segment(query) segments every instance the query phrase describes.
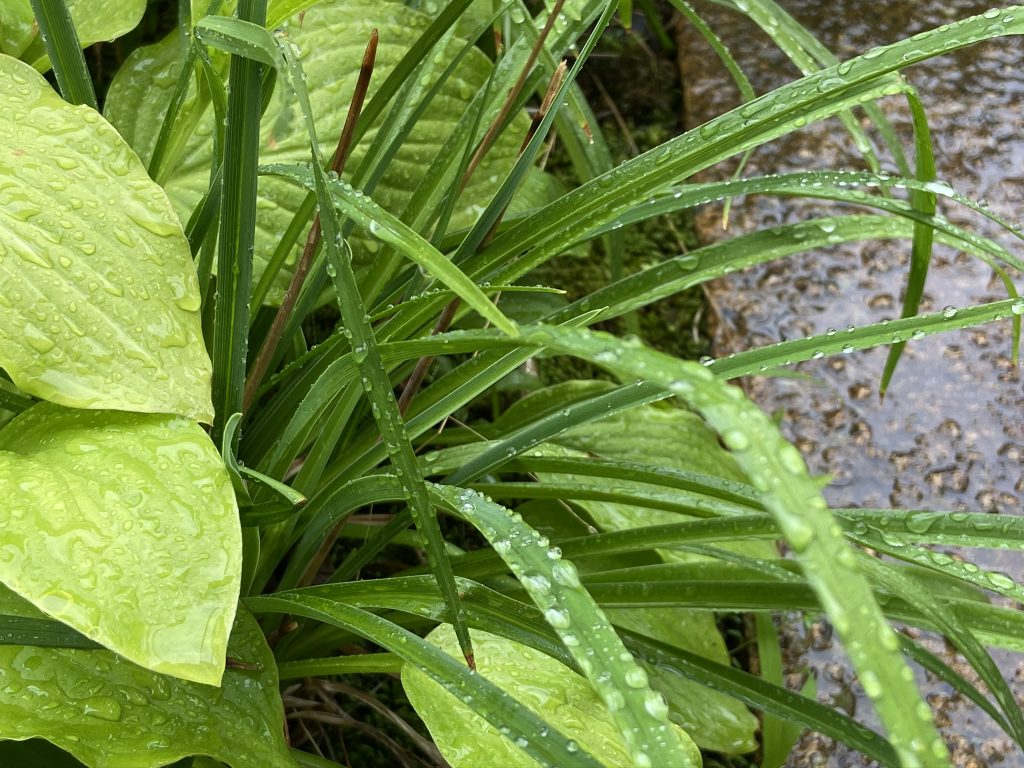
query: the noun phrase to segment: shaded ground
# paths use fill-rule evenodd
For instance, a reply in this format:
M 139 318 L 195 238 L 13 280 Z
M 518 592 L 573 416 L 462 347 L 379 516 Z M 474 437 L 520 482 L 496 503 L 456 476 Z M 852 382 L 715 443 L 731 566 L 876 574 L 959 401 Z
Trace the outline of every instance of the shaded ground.
M 877 383 L 886 353 L 882 350 L 805 363 L 799 369 L 814 380 L 754 378 L 745 384 L 764 409 L 784 413 L 783 429 L 804 454 L 811 469 L 835 477 L 826 494 L 833 505 L 925 508 L 1019 514 L 1024 491 L 1021 462 L 1024 455 L 1024 393 L 1020 372 L 1010 359 L 1009 322 L 921 340 L 909 344 L 885 403 L 878 402 Z M 870 243 L 840 247 L 746 271 L 716 285 L 711 297 L 721 320 L 715 339 L 718 353 L 898 316 L 910 244 Z M 1020 37 L 986 43 L 916 67 L 907 73 L 928 107 L 935 139 L 939 177 L 1014 221 L 1023 218 L 1024 80 Z M 808 0 L 782 0 L 782 4 L 842 59 L 948 21 L 984 11 L 990 3 L 968 0 L 896 0 L 882 4 L 853 0 L 824 4 Z M 919 677 L 953 750 L 957 766 L 1024 766 L 1024 755 L 984 716 L 939 683 Z M 752 158 L 747 175 L 823 168 L 865 168 L 838 121 L 828 121 L 761 148 Z M 817 670 L 819 698 L 846 708 L 874 725 L 871 709 L 824 623 L 805 629 L 791 621 L 789 662 Z M 680 36 L 688 124 L 695 125 L 738 104 L 739 94 L 698 34 L 689 29 Z M 924 310 L 1006 298 L 988 267 L 948 248 L 938 247 L 925 293 Z M 762 32 L 723 10 L 708 5 L 701 8 L 728 43 L 760 94 L 800 76 Z M 735 201 L 729 234 L 805 219 L 828 210 L 819 204 L 791 200 L 751 199 Z M 859 755 L 808 736 L 791 759 L 791 765 L 859 766 Z M 996 239 L 1019 254 L 1022 248 L 982 219 L 946 203 L 943 210 L 952 221 Z M 976 562 L 1019 579 L 1024 575 L 1024 557 L 983 552 Z M 1019 698 L 1024 697 L 1024 666 L 1019 655 L 994 653 Z M 698 218 L 698 234 L 705 241 L 721 237 L 721 207 L 712 207 Z M 902 135 L 909 135 L 909 118 L 894 99 L 883 105 Z

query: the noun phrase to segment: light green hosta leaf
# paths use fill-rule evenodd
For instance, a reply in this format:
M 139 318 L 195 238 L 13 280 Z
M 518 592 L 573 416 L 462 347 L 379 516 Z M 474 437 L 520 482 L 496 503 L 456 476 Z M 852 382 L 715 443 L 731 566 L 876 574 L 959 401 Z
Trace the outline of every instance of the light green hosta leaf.
M 111 83 L 104 105 L 104 115 L 133 149 L 148 167 L 159 133 L 183 63 L 180 35 L 175 31 L 154 44 L 138 48 L 127 57 Z M 193 87 L 192 94 L 194 102 L 195 92 Z
M 349 104 L 366 44 L 372 29 L 379 29 L 380 39 L 368 100 L 431 21 L 429 16 L 412 10 L 397 0 L 328 0 L 317 4 L 289 23 L 287 36 L 300 48 L 311 103 L 324 155 L 333 155 Z M 397 216 L 401 214 L 412 193 L 479 87 L 485 83 L 492 63 L 480 52 L 472 49 L 440 91 L 414 129 L 372 194 L 373 200 Z M 173 44 L 166 42 L 134 52 L 112 85 L 105 112 L 144 158 L 151 150 L 165 107 L 138 109 L 139 100 L 154 88 L 163 93 L 182 64 Z M 469 182 L 453 214 L 450 229 L 469 226 L 481 210 L 479 202 L 489 200 L 514 162 L 529 122 L 522 113 L 491 149 Z M 199 122 L 181 158 L 165 180 L 165 188 L 181 218 L 186 219 L 207 189 L 214 122 L 210 109 Z M 288 88 L 279 87 L 261 123 L 262 145 L 260 160 L 263 164 L 309 162 L 308 136 Z M 263 177 L 259 183 L 255 267 L 257 280 L 306 191 L 280 180 Z M 368 262 L 380 245 L 372 238 L 351 240 L 357 265 Z M 373 126 L 352 150 L 347 169 L 357 168 L 378 130 Z M 437 57 L 435 77 L 466 42 L 452 37 L 444 54 Z M 281 272 L 267 300 L 278 303 L 291 276 L 287 269 Z M 544 201 L 535 193 L 545 185 L 531 180 L 531 206 Z
M 732 456 L 720 446 L 716 436 L 695 413 L 686 410 L 656 406 L 643 406 L 568 430 L 556 439 L 560 445 L 599 456 L 653 466 L 700 473 L 729 480 L 743 481 L 744 477 Z M 643 526 L 680 523 L 680 516 L 672 512 L 616 503 L 586 500 L 580 502 L 603 530 L 621 530 Z M 771 542 L 754 541 L 722 544 L 721 548 L 755 557 L 774 557 L 776 553 Z M 705 559 L 701 556 L 670 550 L 658 550 L 665 559 L 683 562 Z M 540 475 L 555 479 L 571 479 L 563 475 Z M 621 486 L 623 481 L 610 481 L 609 487 Z
M 0 5 L 0 53 L 17 57 L 21 55 L 37 34 L 37 30 L 34 24 L 34 15 L 29 0 L 4 0 Z
M 211 421 L 210 363 L 201 334 L 198 286 L 187 241 L 165 194 L 149 178 L 137 157 L 110 125 L 88 107 L 73 107 L 62 101 L 41 76 L 24 63 L 0 55 L 0 207 L 0 365 L 24 392 L 71 407 L 181 414 L 202 421 Z
M 243 608 L 236 617 L 227 653 L 247 667 L 227 670 L 220 689 L 180 680 L 143 669 L 109 651 L 60 649 L 31 646 L 0 646 L 0 740 L 45 738 L 91 766 L 107 768 L 158 768 L 195 753 L 210 755 L 235 768 L 293 768 L 283 737 L 283 714 L 274 659 L 255 620 Z M 38 617 L 37 610 L 0 586 L 0 613 Z
M 478 673 L 505 691 L 610 768 L 631 768 L 635 765 L 603 703 L 587 680 L 560 662 L 528 646 L 479 630 L 472 630 L 472 636 Z M 426 725 L 442 754 L 453 768 L 537 768 L 538 764 L 495 728 L 418 669 L 406 663 L 402 671 L 402 682 L 408 698 Z M 451 625 L 443 624 L 427 635 L 427 639 L 453 657 L 462 657 Z M 693 764 L 700 765 L 700 755 L 694 749 Z M 681 733 L 683 745 L 690 742 Z
M 83 48 L 97 42 L 114 39 L 134 29 L 141 19 L 146 8 L 146 0 L 66 0 L 81 44 Z M 49 68 L 49 63 L 42 49 L 29 0 L 3 0 L 0 4 L 0 53 L 23 58 L 42 71 Z
M 227 639 L 238 598 L 241 561 L 241 531 L 230 479 L 213 444 L 198 424 L 179 417 L 118 412 L 73 410 L 42 402 L 17 416 L 0 434 L 0 580 L 47 613 L 134 662 L 157 671 L 212 685 L 220 683 Z

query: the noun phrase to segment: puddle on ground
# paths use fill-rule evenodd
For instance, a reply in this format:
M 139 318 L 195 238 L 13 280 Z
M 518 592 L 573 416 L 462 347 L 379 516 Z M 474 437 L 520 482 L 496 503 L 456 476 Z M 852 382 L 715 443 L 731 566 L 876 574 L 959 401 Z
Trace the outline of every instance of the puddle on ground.
M 812 471 L 832 474 L 834 481 L 825 494 L 833 505 L 922 508 L 1020 514 L 1024 494 L 1024 391 L 1020 369 L 1012 365 L 1009 322 L 927 338 L 908 345 L 885 402 L 879 403 L 877 384 L 887 351 L 877 350 L 805 363 L 798 370 L 813 380 L 754 378 L 745 384 L 764 410 L 784 412 L 784 430 L 803 453 Z M 940 178 L 1015 222 L 1024 220 L 1024 42 L 1019 37 L 988 42 L 906 70 L 929 110 Z M 719 353 L 898 316 L 910 245 L 876 242 L 815 252 L 734 275 L 713 287 L 710 298 L 721 320 L 715 341 Z M 842 59 L 942 23 L 985 11 L 990 5 L 972 0 L 893 0 L 887 3 L 782 0 L 782 4 Z M 918 674 L 959 766 L 1024 766 L 1024 756 L 985 715 L 946 686 Z M 855 712 L 866 723 L 877 726 L 868 702 L 824 623 L 805 628 L 792 619 L 787 643 L 792 667 L 810 666 L 817 672 L 819 699 Z M 843 128 L 833 119 L 758 149 L 748 166 L 748 176 L 820 168 L 865 169 Z M 988 266 L 948 248 L 937 246 L 922 308 L 926 311 L 1006 298 Z M 701 38 L 690 28 L 681 35 L 687 121 L 691 127 L 738 104 L 738 92 Z M 702 4 L 714 28 L 725 38 L 759 94 L 798 77 L 798 72 L 757 28 L 728 11 Z M 729 235 L 838 210 L 815 202 L 750 197 L 734 203 Z M 809 734 L 790 758 L 789 765 L 842 767 L 868 764 L 860 755 Z M 941 210 L 956 223 L 993 238 L 1021 256 L 1024 246 L 979 216 L 940 199 Z M 1024 579 L 1024 556 L 982 551 L 974 559 L 983 566 Z M 1024 665 L 1020 655 L 993 653 L 1020 700 L 1024 697 Z M 699 231 L 704 241 L 722 237 L 720 205 L 699 214 Z M 909 117 L 900 103 L 891 99 L 882 105 L 902 135 L 909 136 Z M 956 665 L 940 641 L 929 646 Z

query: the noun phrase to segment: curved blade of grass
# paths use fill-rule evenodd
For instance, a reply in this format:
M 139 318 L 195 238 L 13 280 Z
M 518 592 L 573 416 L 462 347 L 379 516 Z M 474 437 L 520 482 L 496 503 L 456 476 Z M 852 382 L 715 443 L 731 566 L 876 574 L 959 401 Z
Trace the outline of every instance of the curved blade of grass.
M 1024 312 L 1024 299 L 1017 298 L 962 308 L 947 308 L 942 311 L 893 321 L 887 321 L 840 331 L 830 331 L 810 337 L 752 349 L 709 363 L 709 367 L 718 377 L 727 378 L 763 373 L 776 366 L 837 354 L 847 354 L 854 351 L 911 339 L 916 339 L 942 332 L 1020 317 Z
M 829 67 L 840 63 L 833 53 L 826 47 L 809 31 L 773 0 L 757 0 L 757 4 L 765 17 L 764 24 L 757 22 L 762 29 L 775 39 L 770 29 L 775 26 L 783 26 L 787 37 L 793 42 L 793 47 L 801 49 L 812 58 L 813 62 L 806 62 L 808 68 L 805 72 L 800 63 L 796 62 L 804 74 L 809 74 L 818 68 L 813 61 L 822 67 Z M 871 102 L 861 105 L 876 127 L 902 174 L 909 175 L 910 171 L 902 146 L 891 124 L 877 104 Z M 735 7 L 735 3 L 730 0 L 711 0 L 714 2 Z M 773 24 L 773 18 L 777 23 Z
M 906 636 L 900 636 L 901 646 L 904 654 L 940 679 L 948 683 L 959 693 L 967 698 L 990 716 L 1005 732 L 1009 733 L 1010 728 L 999 709 L 994 706 L 991 701 L 974 686 L 934 654 L 919 646 Z
M 526 499 L 593 500 L 635 505 L 651 509 L 658 509 L 695 517 L 708 517 L 716 513 L 721 514 L 735 513 L 736 509 L 728 507 L 729 512 L 724 512 L 722 506 L 714 501 L 685 496 L 675 489 L 658 490 L 653 488 L 631 489 L 632 483 L 586 482 L 579 478 L 574 477 L 561 482 L 544 479 L 543 483 L 529 482 L 487 482 L 470 485 L 474 490 L 499 499 Z
M 686 0 L 670 0 L 673 6 L 687 19 L 710 46 L 738 88 L 742 101 L 747 102 L 757 97 L 748 79 L 725 44 Z M 740 178 L 753 150 L 747 150 L 741 157 L 733 174 L 733 178 Z M 722 217 L 724 229 L 728 221 L 732 198 L 727 198 L 724 205 Z M 614 280 L 621 275 L 613 275 Z
M 929 541 L 951 545 L 1008 548 L 1024 549 L 1024 518 L 1010 517 L 994 531 L 990 526 L 979 532 L 977 524 L 991 524 L 991 515 L 896 510 L 843 509 L 833 511 L 851 539 L 869 546 L 877 545 L 885 551 L 901 552 L 906 541 L 928 534 Z M 779 538 L 778 527 L 769 515 L 746 515 L 733 517 L 707 519 L 603 533 L 558 542 L 564 554 L 577 561 L 589 557 L 659 548 L 666 549 L 681 544 L 756 538 Z M 454 567 L 460 575 L 481 578 L 499 573 L 505 568 L 499 558 L 491 552 L 475 552 L 462 556 Z M 933 552 L 932 564 L 920 563 L 940 571 L 952 558 Z M 1008 584 L 997 577 L 988 585 L 980 582 L 976 585 L 995 591 L 1009 589 Z M 961 571 L 947 569 L 942 572 L 963 579 Z M 876 537 L 865 537 L 868 530 L 885 531 Z M 1016 599 L 1016 592 L 1007 595 Z
M 934 231 L 923 223 L 917 223 L 915 228 L 910 261 L 910 267 L 903 298 L 902 317 L 913 317 L 918 311 L 931 259 Z M 934 156 L 927 119 L 923 106 L 914 92 L 908 90 L 906 96 L 911 111 L 915 146 L 917 178 L 922 181 L 934 181 L 936 174 Z M 879 397 L 884 398 L 906 343 L 902 341 L 891 345 L 879 384 Z M 934 215 L 936 208 L 936 195 L 930 191 L 911 190 L 911 203 L 915 210 L 929 216 Z
M 892 750 L 881 737 L 832 709 L 762 680 L 755 676 L 685 651 L 664 646 L 674 661 L 671 671 L 740 699 L 749 705 L 777 713 L 811 728 L 844 740 L 877 759 L 892 760 Z M 459 582 L 466 591 L 466 605 L 479 608 L 472 626 L 503 633 L 571 665 L 573 660 L 535 609 L 518 603 L 472 582 Z M 308 594 L 362 607 L 402 607 L 402 594 L 413 593 L 416 614 L 430 617 L 442 606 L 435 584 L 399 577 L 369 584 L 351 583 L 309 588 L 293 594 Z M 284 662 L 280 665 L 280 676 L 300 676 L 300 672 L 311 674 L 331 674 L 336 667 L 339 673 L 360 671 L 365 658 L 371 666 L 376 664 L 375 657 L 381 657 L 381 664 L 389 664 L 393 654 L 372 655 Z M 624 636 L 627 646 L 642 658 L 651 659 L 646 638 L 618 629 Z M 669 673 L 665 658 L 660 658 L 653 668 L 660 673 Z M 329 643 L 336 645 L 340 638 L 332 636 Z
M 761 768 L 782 768 L 789 754 L 799 739 L 802 729 L 796 724 L 771 713 L 762 711 L 761 747 L 762 751 Z M 779 635 L 771 615 L 760 613 L 755 614 L 757 652 L 761 678 L 776 685 L 784 686 L 785 677 Z M 807 689 L 810 688 L 810 698 L 815 698 L 816 679 L 810 674 L 801 690 L 801 695 L 807 695 Z
M 913 542 L 997 549 L 1024 549 L 1024 517 L 1012 515 L 993 515 L 984 513 L 947 512 L 928 510 L 844 508 L 833 511 L 849 523 L 852 535 L 859 537 L 868 534 L 879 537 L 884 545 L 899 547 Z
M 692 495 L 704 496 L 720 504 L 720 509 L 741 515 L 764 510 L 759 496 L 752 487 L 715 476 L 628 461 L 594 457 L 558 456 L 533 455 L 528 453 L 519 456 L 508 467 L 508 471 L 543 472 L 595 477 L 610 480 L 627 480 L 637 483 L 644 483 Z M 434 471 L 447 471 L 445 464 L 447 450 L 424 457 Z M 460 457 L 457 462 L 464 463 L 465 459 Z
M 403 499 L 403 490 L 398 478 L 393 475 L 371 475 L 348 482 L 327 486 L 313 496 L 303 512 L 303 518 L 286 546 L 296 545 L 278 585 L 279 590 L 291 589 L 298 585 L 303 574 L 329 531 L 358 509 L 376 503 L 399 501 Z
M 368 320 L 349 257 L 341 249 L 340 224 L 329 190 L 301 65 L 290 44 L 281 39 L 276 40 L 290 74 L 292 86 L 301 106 L 307 129 L 313 161 L 312 170 L 320 213 L 324 244 L 343 322 L 363 379 L 363 385 L 386 450 L 400 475 L 406 500 L 421 535 L 433 570 L 450 610 L 451 620 L 468 664 L 473 665 L 472 647 L 443 538 L 386 372 L 382 362 L 373 329 Z
M 522 521 L 521 517 L 471 491 L 447 486 L 435 486 L 435 490 L 445 501 L 450 510 L 471 522 L 487 539 L 512 570 L 603 700 L 637 766 L 691 765 L 687 752 L 693 745 L 684 746 L 667 727 L 667 707 L 659 695 L 650 689 L 646 675 L 627 652 L 605 616 L 582 587 L 574 565 L 548 546 L 549 542 Z
M 568 92 L 611 19 L 614 12 L 614 4 L 608 4 L 600 18 L 595 22 L 585 43 L 576 54 L 573 64 L 562 81 L 556 93 L 550 101 L 550 107 L 536 126 L 532 136 L 520 153 L 515 165 L 465 238 L 451 257 L 453 263 L 460 264 L 479 249 L 488 234 L 510 204 L 512 197 L 536 159 L 559 110 L 566 101 Z
M 653 664 L 658 672 L 672 672 L 740 699 L 753 707 L 770 711 L 819 731 L 842 739 L 874 758 L 892 763 L 893 751 L 883 738 L 832 709 L 780 687 L 769 684 L 754 676 L 680 649 L 663 647 L 669 653 L 657 656 L 656 665 L 651 659 L 651 649 L 646 638 L 621 630 L 630 649 Z M 512 638 L 539 649 L 571 665 L 572 659 L 559 644 L 549 639 L 554 636 L 536 609 L 522 604 L 523 613 L 513 608 L 518 603 L 472 583 L 466 583 L 467 603 L 481 608 L 474 626 L 500 628 L 506 631 L 513 626 L 501 620 L 504 608 L 512 608 L 515 624 L 524 628 Z M 365 607 L 376 604 L 400 605 L 400 591 L 414 587 L 408 580 L 393 579 L 395 594 L 388 598 L 378 600 L 369 585 L 350 584 L 306 589 L 300 593 L 334 598 L 340 602 L 350 599 Z M 438 596 L 431 601 L 424 599 L 432 591 L 436 596 L 436 586 L 421 582 L 418 612 L 426 616 L 440 607 Z M 365 655 L 323 659 L 323 664 L 334 663 L 347 667 L 351 658 L 354 665 Z M 308 663 L 304 660 L 282 663 L 282 676 L 294 666 L 299 671 Z M 365 587 L 357 597 L 348 587 Z M 309 659 L 309 665 L 321 663 L 321 659 Z M 497 618 L 498 624 L 489 623 L 487 618 Z M 337 593 L 331 592 L 334 587 L 340 588 Z M 377 591 L 383 594 L 387 588 Z
M 296 592 L 269 596 L 251 597 L 246 600 L 248 607 L 258 613 L 287 613 L 331 624 L 351 631 L 381 646 L 424 671 L 459 699 L 471 705 L 474 711 L 496 726 L 508 728 L 510 732 L 526 741 L 525 751 L 540 762 L 548 764 L 601 768 L 601 764 L 589 755 L 580 752 L 578 747 L 500 689 L 418 636 L 374 614 L 333 601 Z
M 880 685 L 867 690 L 902 762 L 907 765 L 931 765 L 949 760 L 945 746 L 936 733 L 929 714 L 923 717 L 922 700 L 899 653 L 898 640 L 885 619 L 866 581 L 857 568 L 857 561 L 805 467 L 798 451 L 783 439 L 768 417 L 743 397 L 742 392 L 719 383 L 707 368 L 640 347 L 624 347 L 619 339 L 603 334 L 564 328 L 523 329 L 523 341 L 582 358 L 623 377 L 636 377 L 682 398 L 715 429 L 758 490 L 839 633 L 862 680 L 872 675 Z
M 0 645 L 15 645 L 72 648 L 99 649 L 103 646 L 62 623 L 54 620 L 12 615 L 0 615 Z
M 786 689 L 767 682 L 757 676 L 732 667 L 717 663 L 626 630 L 619 630 L 629 648 L 639 658 L 661 670 L 678 674 L 741 700 L 750 706 L 773 714 L 789 721 L 793 721 L 842 741 L 885 765 L 896 765 L 897 757 L 891 745 L 879 735 L 834 710 Z
M 818 41 L 787 13 L 771 0 L 750 0 L 743 7 L 730 3 L 753 21 L 798 68 L 803 75 L 809 75 L 824 67 L 838 64 L 838 60 Z M 857 149 L 863 156 L 871 169 L 877 171 L 880 167 L 879 160 L 871 143 L 852 110 L 845 110 L 836 115 L 852 138 Z M 871 115 L 873 120 L 887 126 L 888 122 L 877 108 Z M 903 160 L 901 151 L 896 151 L 897 161 Z M 811 41 L 817 44 L 811 46 Z
M 494 345 L 494 353 L 480 354 L 431 385 L 414 400 L 408 412 L 407 427 L 411 435 L 418 436 L 446 419 L 455 411 L 471 401 L 531 357 L 533 353 L 525 349 L 514 349 L 508 352 L 502 351 L 512 345 Z M 330 468 L 325 475 L 332 479 L 346 473 L 363 473 L 378 462 L 379 449 L 363 437 L 350 453 L 357 458 L 347 465 Z M 590 319 L 590 314 L 584 314 L 572 321 L 584 324 Z
M 549 415 L 527 425 L 504 439 L 444 478 L 446 485 L 462 485 L 500 466 L 520 453 L 533 447 L 572 426 L 600 417 L 605 417 L 641 404 L 663 399 L 664 393 L 656 387 L 642 384 L 623 387 L 579 403 L 575 403 L 554 414 Z
M 592 293 L 552 315 L 550 319 L 556 321 L 579 311 L 601 310 L 599 319 L 608 319 L 707 281 L 746 267 L 817 248 L 868 239 L 902 239 L 912 235 L 914 223 L 903 218 L 853 215 L 838 217 L 829 217 L 771 228 L 711 244 L 660 263 Z M 941 225 L 944 231 L 937 232 L 938 241 L 969 251 L 988 260 L 993 256 L 1014 265 L 1015 258 L 999 245 L 948 225 Z
M 879 189 L 884 192 L 907 189 L 946 197 L 986 217 L 1019 239 L 1024 239 L 1021 228 L 1000 216 L 984 205 L 958 193 L 948 184 L 938 181 L 922 181 L 905 177 L 846 171 L 807 171 L 786 174 L 734 179 L 730 181 L 683 185 L 671 187 L 623 213 L 613 221 L 605 224 L 588 235 L 592 237 L 611 228 L 618 228 L 643 221 L 656 216 L 739 195 L 762 194 L 828 199 L 860 206 L 872 207 L 938 226 L 950 223 L 940 216 L 928 216 L 909 208 L 904 202 L 870 194 L 870 190 Z M 961 233 L 966 231 L 958 228 L 944 230 L 950 233 Z M 1017 265 L 1019 261 L 1009 263 Z
M 1024 311 L 1024 300 L 1016 299 L 960 309 L 946 309 L 941 312 L 895 321 L 888 321 L 848 331 L 821 334 L 807 339 L 800 339 L 751 350 L 711 363 L 709 368 L 721 378 L 762 373 L 775 366 L 887 344 L 898 338 L 919 338 L 929 334 L 1020 316 Z M 461 484 L 497 467 L 532 447 L 575 424 L 644 402 L 651 402 L 664 396 L 657 388 L 634 386 L 601 396 L 585 403 L 576 403 L 556 414 L 551 414 L 489 448 L 487 452 L 472 459 L 445 480 L 452 484 Z M 467 340 L 468 334 L 456 332 L 428 342 L 440 345 L 451 343 L 453 348 L 458 348 L 457 339 Z
M 99 110 L 90 74 L 83 55 L 77 33 L 65 0 L 31 0 L 31 4 L 45 49 L 52 66 L 62 97 L 71 104 L 81 104 Z
M 772 0 L 754 0 L 752 5 L 748 4 L 745 11 L 807 75 L 817 69 L 813 56 L 826 66 L 839 63 L 832 55 Z M 923 224 L 915 227 L 911 256 L 911 268 L 908 276 L 903 308 L 903 317 L 910 317 L 917 313 L 930 259 L 932 246 L 932 231 Z M 917 178 L 923 181 L 932 181 L 935 177 L 934 159 L 927 119 L 914 89 L 907 85 L 905 92 L 913 117 Z M 871 144 L 851 112 L 842 112 L 839 117 L 872 168 L 878 170 L 878 161 Z M 900 144 L 877 105 L 871 104 L 868 114 L 880 129 L 900 168 L 906 172 L 907 166 Z M 880 393 L 883 397 L 905 343 L 902 342 L 891 347 L 880 385 Z M 935 212 L 935 196 L 925 192 L 912 194 L 912 208 L 925 216 Z
M 947 612 L 930 591 L 917 579 L 900 569 L 894 568 L 870 556 L 860 558 L 862 568 L 875 582 L 917 608 L 954 644 L 984 682 L 1002 709 L 1009 727 L 1007 733 L 1013 737 L 1018 744 L 1024 742 L 1024 715 L 1009 686 L 993 660 L 970 631 L 962 625 L 956 616 Z M 872 681 L 861 676 L 861 683 L 866 689 Z
M 511 267 L 490 275 L 497 280 L 523 273 L 578 240 L 584 231 L 613 218 L 669 184 L 689 176 L 725 158 L 864 101 L 901 92 L 904 86 L 888 77 L 892 72 L 929 58 L 988 38 L 1024 32 L 1024 14 L 1019 7 L 1010 7 L 994 17 L 977 16 L 917 35 L 913 39 L 870 50 L 864 55 L 803 78 L 759 98 L 628 162 L 553 202 L 499 237 L 473 262 L 472 271 L 490 272 L 530 246 L 534 251 Z
M 317 658 L 283 662 L 278 664 L 278 675 L 281 680 L 295 679 L 309 677 L 324 677 L 338 675 L 363 674 L 398 674 L 404 662 L 394 653 L 367 653 L 339 657 Z
M 188 18 L 179 19 L 179 32 L 184 51 L 184 59 L 168 104 L 147 165 L 151 177 L 161 183 L 165 181 L 164 166 L 174 164 L 164 162 L 168 156 L 173 156 L 187 137 L 188 130 L 174 130 L 191 88 L 199 53 L 199 46 L 193 35 L 190 3 L 184 2 L 179 4 L 179 13 Z M 193 118 L 197 118 L 206 101 L 212 97 L 212 93 L 207 91 L 200 100 L 192 114 Z M 212 0 L 205 15 L 210 16 L 218 13 L 223 0 Z
M 910 546 L 908 541 L 892 533 L 887 533 L 882 536 L 865 535 L 853 533 L 850 537 L 862 544 L 906 562 L 914 563 L 936 572 L 950 576 L 983 589 L 992 591 L 1010 598 L 1024 604 L 1024 589 L 1007 575 L 981 568 L 972 562 L 957 560 L 944 553 L 924 548 Z

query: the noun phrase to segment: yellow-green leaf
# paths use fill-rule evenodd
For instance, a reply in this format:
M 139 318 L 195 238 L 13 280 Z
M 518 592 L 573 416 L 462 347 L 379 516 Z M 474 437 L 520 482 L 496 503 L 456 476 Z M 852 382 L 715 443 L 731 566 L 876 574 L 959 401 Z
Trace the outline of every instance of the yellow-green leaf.
M 231 481 L 211 440 L 196 423 L 180 417 L 107 411 L 72 410 L 41 402 L 16 417 L 0 434 L 0 580 L 44 611 L 128 659 L 153 670 L 212 685 L 219 684 L 224 666 L 226 645 L 239 594 L 241 562 L 241 533 Z
M 235 768 L 294 768 L 284 741 L 283 714 L 274 659 L 255 620 L 243 609 L 237 613 L 228 653 L 246 667 L 228 670 L 220 688 L 174 679 L 140 668 L 109 651 L 61 649 L 32 646 L 0 646 L 0 740 L 45 738 L 89 765 L 107 768 L 156 768 L 193 754 L 211 755 Z M 40 615 L 30 605 L 0 586 L 0 613 L 33 617 Z
M 475 629 L 472 634 L 478 673 L 511 695 L 609 768 L 631 768 L 636 765 L 601 699 L 587 680 L 559 661 L 523 644 Z M 402 672 L 402 682 L 409 700 L 426 725 L 440 751 L 453 768 L 537 768 L 538 764 L 513 742 L 423 672 L 406 663 Z M 460 657 L 461 653 L 451 625 L 442 624 L 428 635 L 427 639 L 453 657 Z M 668 727 L 679 730 L 681 743 L 691 750 L 692 764 L 701 765 L 700 755 L 682 730 L 673 724 Z
M 179 414 L 211 422 L 210 363 L 201 334 L 198 285 L 189 248 L 176 215 L 161 188 L 151 181 L 134 152 L 104 119 L 90 108 L 69 106 L 28 64 L 0 55 L 0 323 L 0 365 L 21 389 L 38 397 L 71 407 Z

